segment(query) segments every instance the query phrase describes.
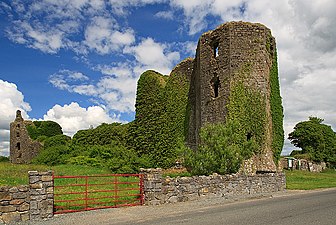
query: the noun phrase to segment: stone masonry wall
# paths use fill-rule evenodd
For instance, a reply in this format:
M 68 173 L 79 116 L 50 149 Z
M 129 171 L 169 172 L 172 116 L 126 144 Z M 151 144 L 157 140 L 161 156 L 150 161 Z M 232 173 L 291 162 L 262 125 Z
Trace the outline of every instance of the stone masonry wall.
M 22 185 L 15 187 L 10 187 L 6 186 L 0 187 L 0 224 L 5 222 L 5 224 L 18 222 L 23 221 L 41 219 L 49 218 L 53 216 L 53 180 L 51 171 L 46 172 L 28 171 L 29 179 L 29 185 Z
M 4 223 L 14 222 L 25 221 L 29 220 L 29 195 L 30 197 L 29 190 L 29 185 L 23 185 L 15 187 L 10 187 L 6 186 L 0 187 L 0 225 L 2 221 Z
M 216 174 L 209 176 L 203 176 L 185 177 L 171 178 L 169 177 L 163 178 L 161 169 L 144 169 L 140 172 L 144 174 L 144 182 L 145 204 L 148 205 L 156 205 L 196 200 L 204 197 L 209 198 L 238 199 L 256 197 L 266 195 L 277 192 L 285 191 L 286 183 L 286 179 L 284 173 L 271 173 L 251 175 L 220 175 Z

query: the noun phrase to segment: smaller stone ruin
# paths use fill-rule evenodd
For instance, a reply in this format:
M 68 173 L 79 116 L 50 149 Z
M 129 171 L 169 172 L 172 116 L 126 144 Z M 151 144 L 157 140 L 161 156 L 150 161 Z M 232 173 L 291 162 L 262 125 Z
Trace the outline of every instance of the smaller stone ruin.
M 30 121 L 26 121 L 22 118 L 21 111 L 17 110 L 15 119 L 10 125 L 10 162 L 16 164 L 25 164 L 30 163 L 32 159 L 36 156 L 42 148 L 42 144 L 37 141 L 33 141 L 30 137 L 27 130 L 26 126 L 33 123 Z

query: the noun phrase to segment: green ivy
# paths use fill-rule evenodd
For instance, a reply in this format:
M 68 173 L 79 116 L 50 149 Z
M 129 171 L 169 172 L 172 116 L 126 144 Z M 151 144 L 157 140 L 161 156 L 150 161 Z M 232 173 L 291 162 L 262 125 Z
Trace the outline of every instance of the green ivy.
M 234 135 L 239 136 L 239 138 L 243 143 L 243 141 L 254 140 L 258 147 L 252 152 L 250 152 L 246 155 L 250 155 L 253 153 L 260 153 L 262 149 L 262 143 L 264 142 L 265 136 L 266 113 L 265 108 L 265 97 L 257 90 L 255 90 L 247 86 L 241 81 L 232 82 L 230 96 L 229 95 L 228 114 L 227 123 L 233 121 L 238 124 L 236 128 Z
M 280 159 L 280 155 L 283 147 L 284 141 L 283 118 L 283 114 L 282 99 L 280 93 L 280 88 L 278 74 L 277 55 L 276 50 L 273 57 L 273 61 L 272 66 L 270 72 L 270 87 L 271 91 L 270 98 L 271 109 L 272 121 L 272 132 L 273 130 L 272 148 L 274 157 L 274 161 L 277 163 Z
M 135 121 L 131 122 L 129 133 L 129 142 L 137 152 L 139 156 L 146 155 L 151 159 L 153 166 L 167 168 L 173 166 L 178 154 L 178 149 L 184 141 L 185 137 L 184 130 L 186 109 L 188 98 L 189 82 L 186 76 L 182 74 L 173 74 L 170 76 L 164 76 L 154 71 L 147 71 L 141 75 L 138 81 L 136 103 L 136 112 Z

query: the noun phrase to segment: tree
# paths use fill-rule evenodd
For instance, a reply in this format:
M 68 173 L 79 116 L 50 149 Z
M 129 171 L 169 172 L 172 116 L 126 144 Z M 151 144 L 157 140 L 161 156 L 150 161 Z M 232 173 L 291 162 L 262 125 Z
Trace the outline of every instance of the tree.
M 60 135 L 63 134 L 62 129 L 62 127 L 57 123 L 53 121 L 33 121 L 33 124 L 28 125 L 27 128 L 28 133 L 30 137 L 34 140 L 38 139 L 41 136 L 51 137 L 56 135 Z
M 302 148 L 302 154 L 305 154 L 309 155 L 310 159 L 314 161 L 321 162 L 321 161 L 328 162 L 334 164 L 336 163 L 336 135 L 330 126 L 322 123 L 324 120 L 320 118 L 316 117 L 309 117 L 309 121 L 302 121 L 295 125 L 294 131 L 290 133 L 288 138 L 294 146 Z

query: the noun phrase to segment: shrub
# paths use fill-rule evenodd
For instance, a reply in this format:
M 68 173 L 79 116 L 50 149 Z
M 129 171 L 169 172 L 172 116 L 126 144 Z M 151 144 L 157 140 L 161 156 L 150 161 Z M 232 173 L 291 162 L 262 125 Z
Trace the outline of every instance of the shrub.
M 57 123 L 53 121 L 33 121 L 33 124 L 27 126 L 27 130 L 30 137 L 34 140 L 41 136 L 45 136 L 49 137 L 54 136 L 59 134 L 63 134 L 61 126 Z
M 52 165 L 65 164 L 67 157 L 68 159 L 69 147 L 67 146 L 62 145 L 58 146 L 55 146 L 44 149 L 32 160 L 33 163 L 40 164 Z
M 102 161 L 96 158 L 92 158 L 87 156 L 75 156 L 77 157 L 72 157 L 66 160 L 67 165 L 68 164 L 77 165 L 82 165 L 96 167 L 102 167 Z
M 44 140 L 44 147 L 45 149 L 51 147 L 65 145 L 63 146 L 70 144 L 71 138 L 68 136 L 61 134 L 57 135 L 54 136 L 50 137 L 49 137 Z
M 9 157 L 4 156 L 0 156 L 0 162 L 9 162 Z
M 236 132 L 238 124 L 234 122 L 230 122 L 227 124 L 206 125 L 201 129 L 200 134 L 201 143 L 199 146 L 197 151 L 188 150 L 186 156 L 185 164 L 193 175 L 209 175 L 213 173 L 225 174 L 238 172 L 243 159 L 248 159 L 258 147 L 254 139 L 247 140 L 240 137 L 239 133 Z

